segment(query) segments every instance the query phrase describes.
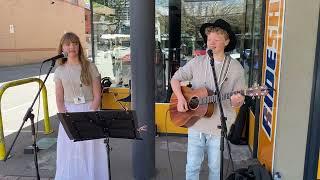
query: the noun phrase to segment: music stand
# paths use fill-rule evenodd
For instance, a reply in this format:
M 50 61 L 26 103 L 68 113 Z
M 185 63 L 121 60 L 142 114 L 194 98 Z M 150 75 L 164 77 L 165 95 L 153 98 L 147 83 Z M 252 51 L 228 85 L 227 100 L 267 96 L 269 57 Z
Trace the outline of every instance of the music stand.
M 74 142 L 87 140 L 96 139 L 106 138 L 105 141 L 107 149 L 108 161 L 109 179 L 111 180 L 110 155 L 109 138 L 114 138 L 137 139 L 141 140 L 141 139 L 137 126 L 136 115 L 135 111 L 130 110 L 126 111 L 120 110 L 101 110 L 103 111 L 81 112 L 76 112 L 58 113 L 58 118 L 62 124 L 70 140 L 74 140 Z

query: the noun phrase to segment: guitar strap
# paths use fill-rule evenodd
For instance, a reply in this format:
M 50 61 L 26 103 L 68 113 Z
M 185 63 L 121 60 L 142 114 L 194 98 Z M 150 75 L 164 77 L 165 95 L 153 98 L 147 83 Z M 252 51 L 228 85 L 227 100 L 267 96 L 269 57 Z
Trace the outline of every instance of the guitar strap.
M 219 89 L 221 89 L 223 82 L 226 80 L 228 72 L 229 72 L 231 59 L 230 55 L 226 55 L 226 57 L 223 64 L 220 74 L 218 82 L 219 86 Z

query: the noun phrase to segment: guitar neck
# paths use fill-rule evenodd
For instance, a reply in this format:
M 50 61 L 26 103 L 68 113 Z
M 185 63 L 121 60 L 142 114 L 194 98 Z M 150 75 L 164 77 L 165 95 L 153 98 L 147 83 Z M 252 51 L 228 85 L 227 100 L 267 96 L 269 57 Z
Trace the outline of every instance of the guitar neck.
M 215 103 L 218 101 L 218 95 L 211 95 L 213 96 L 209 96 L 202 98 L 199 99 L 200 102 L 198 103 L 202 104 Z M 221 94 L 221 101 L 223 101 L 231 98 L 232 95 L 240 93 L 240 94 L 245 95 L 246 90 L 238 90 L 240 91 L 235 91 L 223 94 Z

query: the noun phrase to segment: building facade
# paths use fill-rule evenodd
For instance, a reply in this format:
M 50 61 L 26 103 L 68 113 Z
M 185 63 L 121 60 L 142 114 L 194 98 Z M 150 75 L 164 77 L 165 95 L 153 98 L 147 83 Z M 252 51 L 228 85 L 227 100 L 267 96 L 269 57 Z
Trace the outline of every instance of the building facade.
M 85 4 L 83 0 L 34 0 L 30 1 L 18 0 L 13 1 L 1 0 L 0 3 L 0 16 L 5 18 L 1 18 L 0 25 L 0 66 L 6 66 L 36 63 L 40 62 L 46 58 L 57 54 L 57 49 L 61 36 L 66 32 L 72 31 L 79 35 L 83 43 L 85 43 Z

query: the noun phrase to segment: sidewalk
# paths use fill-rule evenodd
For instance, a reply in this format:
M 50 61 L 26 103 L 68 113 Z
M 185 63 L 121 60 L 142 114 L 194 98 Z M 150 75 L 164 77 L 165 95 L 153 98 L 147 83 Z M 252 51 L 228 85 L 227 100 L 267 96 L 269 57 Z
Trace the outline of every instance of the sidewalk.
M 168 154 L 167 141 L 169 145 L 169 152 L 172 165 L 174 180 L 183 180 L 185 176 L 185 172 L 184 172 L 186 161 L 187 141 L 187 137 L 165 136 L 156 137 L 156 169 L 157 173 L 156 180 L 164 180 L 171 179 L 171 173 Z M 20 180 L 29 180 L 34 179 L 35 170 L 34 168 L 33 155 L 29 154 L 23 154 L 23 148 L 31 144 L 31 133 L 21 133 L 19 140 L 17 142 L 13 152 L 13 157 L 6 162 L 0 162 L 0 179 L 13 180 L 19 179 Z M 113 149 L 110 154 L 111 164 L 111 172 L 113 180 L 132 180 L 132 146 L 133 140 L 115 139 L 111 139 L 110 144 Z M 38 153 L 38 157 L 40 173 L 40 177 L 45 179 L 45 180 L 54 178 L 55 170 L 56 148 L 56 144 L 47 150 L 43 150 Z M 247 165 L 257 163 L 256 161 L 251 159 L 249 149 L 245 146 L 232 146 L 232 156 L 235 164 L 235 168 L 247 167 Z M 202 168 L 200 179 L 207 179 L 208 173 L 207 161 L 206 158 Z M 55 132 L 48 137 L 56 137 L 58 124 L 57 122 L 56 115 L 50 118 Z M 224 163 L 225 167 L 225 173 L 229 174 L 231 170 L 231 164 L 226 158 Z M 10 145 L 14 136 L 13 134 L 5 138 Z M 39 138 L 45 137 L 42 133 Z M 42 122 L 40 122 L 39 127 L 42 127 Z M 24 130 L 30 129 L 28 127 Z M 227 168 L 229 164 L 229 169 Z

